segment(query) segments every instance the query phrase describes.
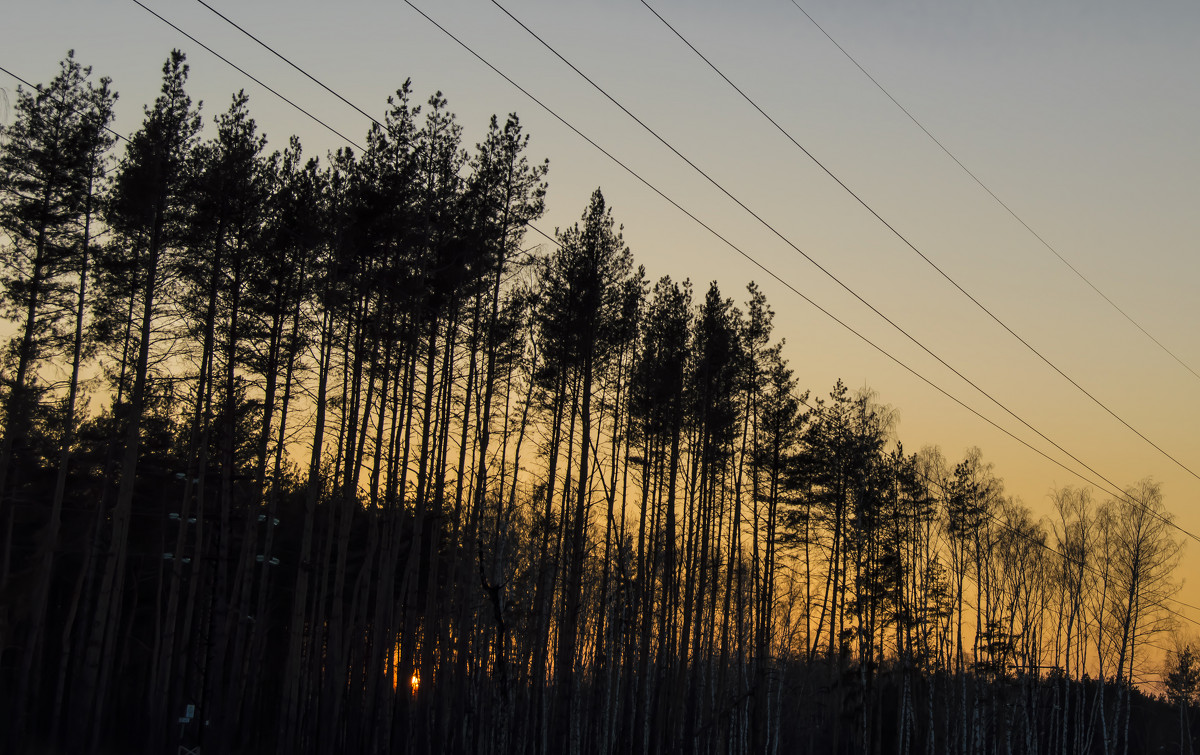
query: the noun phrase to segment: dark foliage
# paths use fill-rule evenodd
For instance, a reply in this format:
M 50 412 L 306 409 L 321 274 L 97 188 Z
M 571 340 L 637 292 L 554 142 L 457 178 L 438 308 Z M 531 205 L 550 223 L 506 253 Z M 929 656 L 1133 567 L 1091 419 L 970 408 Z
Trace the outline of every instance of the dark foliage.
M 891 408 L 839 382 L 822 400 L 800 393 L 764 294 L 751 283 L 742 309 L 713 283 L 696 302 L 690 282 L 646 282 L 600 189 L 554 244 L 528 248 L 527 227 L 544 213 L 548 164 L 535 162 L 517 116 L 492 120 L 473 151 L 440 92 L 418 108 L 406 81 L 366 139 L 367 150 L 305 160 L 298 139 L 271 153 L 240 92 L 204 135 L 181 52 L 164 65 L 162 93 L 120 155 L 104 132 L 115 95 L 69 55 L 51 85 L 16 95 L 14 123 L 0 135 L 0 252 L 3 314 L 14 326 L 0 389 L 0 710 L 4 752 L 175 752 L 181 745 L 221 753 L 1013 752 L 1114 753 L 1189 747 L 1198 674 L 1192 649 L 1173 654 L 1163 700 L 1139 685 L 1152 636 L 1166 629 L 1161 607 L 1180 548 L 1163 525 L 1161 493 L 1149 480 L 1129 490 L 1139 508 L 1067 488 L 1056 493 L 1056 519 L 1040 521 L 1010 496 L 976 448 L 952 465 L 933 447 L 908 455 L 896 438 Z

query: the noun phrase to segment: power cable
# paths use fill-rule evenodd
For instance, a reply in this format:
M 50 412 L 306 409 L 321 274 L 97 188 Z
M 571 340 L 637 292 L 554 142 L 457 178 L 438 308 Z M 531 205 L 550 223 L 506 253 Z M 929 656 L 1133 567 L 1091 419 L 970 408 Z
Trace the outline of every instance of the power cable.
M 293 101 L 266 84 L 173 23 L 151 9 L 138 0 L 131 0 L 136 4 L 192 41 L 285 102 L 350 145 L 356 147 L 361 153 L 366 151 L 363 147 Z M 331 88 L 230 18 L 202 0 L 196 0 L 203 6 L 248 37 L 360 114 L 383 129 L 385 124 Z M 557 239 L 545 233 L 528 221 L 525 226 L 531 228 L 556 246 L 561 246 Z
M 44 88 L 42 86 L 33 84 L 24 78 L 1 66 L 0 71 L 6 74 L 29 87 L 33 90 L 42 93 Z M 105 125 L 102 128 L 117 138 L 126 142 L 130 140 L 124 135 Z
M 268 45 L 256 36 L 207 3 L 203 0 L 195 0 L 201 5 L 256 42 L 284 62 L 351 108 L 378 125 L 383 126 L 377 119 L 332 89 Z
M 1160 453 L 1196 479 L 1200 481 L 1200 475 L 1184 464 L 1137 429 L 1060 368 L 1001 319 L 932 260 L 817 158 L 728 77 L 645 0 L 640 1 L 689 48 L 796 147 L 901 241 L 964 296 L 1027 349 L 1094 403 Z M 600 89 L 592 80 L 584 76 L 595 88 Z M 496 0 L 492 0 L 494 4 L 503 9 Z M 549 48 L 544 41 L 534 35 L 540 41 Z
M 1091 289 L 1162 350 L 1199 380 L 1200 374 L 1154 336 L 1102 291 L 1020 216 L 954 154 L 919 120 L 903 105 L 836 40 L 795 0 L 790 0 L 797 9 L 864 75 L 953 161 L 977 184 L 1010 215 Z
M 988 518 L 1015 536 L 1040 547 L 1048 552 L 1084 569 L 1088 570 L 1093 576 L 1102 576 L 1095 566 L 1076 559 L 1052 547 L 1043 541 L 1034 538 L 999 518 L 992 511 L 984 510 Z M 1190 617 L 1165 605 L 1162 600 L 1152 601 L 1151 605 L 1157 607 L 1194 625 L 1200 626 L 1200 621 Z M 1168 595 L 1163 599 L 1200 611 L 1197 607 Z M 937 485 L 942 489 L 944 496 L 949 494 L 941 483 L 930 479 L 923 474 L 918 472 L 930 482 Z M 1163 523 L 1172 525 L 1172 520 L 1168 518 L 1162 518 Z M 1121 502 L 1128 504 L 1132 504 L 1132 499 Z M 1153 511 L 1147 508 L 1146 512 L 1153 515 Z
M 1043 452 L 1035 448 L 1029 444 L 993 422 L 959 400 L 914 371 L 887 352 L 856 331 L 848 325 L 804 295 L 763 265 L 727 240 L 713 229 L 698 218 L 676 203 L 644 179 L 638 174 L 629 168 L 623 163 L 576 129 L 543 103 L 514 81 L 501 72 L 490 63 L 479 55 L 472 49 L 443 27 L 410 2 L 405 0 L 407 4 L 415 10 L 447 35 L 465 49 L 494 71 L 505 79 L 553 116 L 600 151 L 619 165 L 653 191 L 666 200 L 690 218 L 699 224 L 719 239 L 735 250 L 749 261 L 778 282 L 783 285 L 797 295 L 842 326 L 884 355 L 926 383 L 957 403 L 961 406 L 974 414 L 1005 434 L 1021 443 L 1032 450 L 1038 453 L 1048 460 L 1056 464 L 1065 470 L 1087 481 L 1086 479 L 1073 470 L 1067 467 L 1060 462 L 1048 456 Z M 329 126 L 318 118 L 314 116 L 306 110 L 282 95 L 272 88 L 268 86 L 223 56 L 217 53 L 191 35 L 185 32 L 174 24 L 168 21 L 158 14 L 148 8 L 137 0 L 132 0 L 137 4 L 187 37 L 191 40 L 219 58 L 238 71 L 277 96 L 324 127 L 350 144 L 357 147 L 361 150 L 362 148 L 336 130 Z M 277 56 L 299 71 L 342 101 L 362 114 L 369 118 L 376 123 L 380 123 L 376 119 L 368 115 L 336 92 L 313 77 L 301 68 L 268 46 L 260 40 L 224 15 L 214 9 L 202 0 L 196 0 L 203 5 L 231 24 L 269 50 Z M 1033 539 L 994 516 L 991 512 L 986 512 L 994 521 L 1019 536 L 1024 537 L 1031 542 L 1036 544 L 1042 547 L 1064 559 L 1074 562 L 1072 558 L 1067 556 L 1052 548 L 1042 541 Z M 535 226 L 529 224 L 528 226 L 548 240 L 557 244 L 558 241 L 545 233 Z M 1162 607 L 1166 610 L 1184 619 L 1193 623 L 1200 624 L 1200 623 L 1168 608 Z M 28 85 L 28 83 L 13 74 L 6 69 L 0 67 L 0 70 L 20 80 Z M 1196 608 L 1188 604 L 1171 598 L 1173 601 L 1189 607 Z M 128 141 L 123 135 L 114 133 L 120 138 Z M 1078 463 L 1082 464 L 1079 460 L 1072 456 L 1068 453 L 1067 455 L 1074 459 Z M 1184 530 L 1185 533 L 1195 538 L 1196 536 L 1189 533 Z M 1090 469 L 1087 465 L 1082 465 L 1094 473 L 1096 472 Z M 494 3 L 503 10 L 505 9 L 497 3 Z M 942 488 L 944 493 L 944 487 L 937 483 Z M 1106 479 L 1101 476 L 1097 474 L 1102 479 Z M 937 481 L 929 480 L 932 483 Z M 1055 444 L 1060 450 L 1063 450 Z M 1002 404 L 1000 408 L 1004 408 Z M 1086 564 L 1082 565 L 1086 568 Z M 647 5 L 648 9 L 651 6 Z M 844 283 L 842 288 L 845 288 Z M 1043 436 L 1044 439 L 1049 440 Z M 1092 568 L 1094 572 L 1094 567 L 1090 567 Z
M 0 71 L 6 74 L 29 87 L 40 94 L 46 91 L 41 85 L 34 84 L 22 77 L 4 67 L 0 66 Z M 117 139 L 128 143 L 130 140 L 124 135 L 116 131 L 106 124 L 101 128 L 112 135 Z M 98 176 L 102 178 L 108 176 L 112 169 L 111 165 L 106 167 L 101 167 L 97 172 Z
M 1052 547 L 1042 540 L 1036 539 L 1001 519 L 993 512 L 985 508 L 983 512 L 991 521 L 1007 530 L 1013 535 L 1039 547 L 1065 561 L 1088 571 L 1094 576 L 1103 577 L 1093 565 L 1062 552 L 1056 548 Z M 934 478 L 914 467 L 913 471 L 930 485 L 937 487 L 947 500 L 950 496 L 950 492 L 942 481 Z M 1160 600 L 1151 604 L 1194 625 L 1200 626 L 1200 621 L 1168 607 Z M 1200 607 L 1191 604 L 1171 596 L 1163 599 L 1200 612 Z M 799 397 L 799 403 L 815 413 L 819 413 L 820 408 Z M 1173 525 L 1170 517 L 1158 517 L 1164 524 Z M 1136 500 L 1126 496 L 1123 503 L 1131 504 Z M 1152 515 L 1156 512 L 1144 506 L 1145 511 Z
M 858 294 L 849 289 L 845 284 L 844 284 L 824 268 L 815 262 L 813 259 L 797 248 L 789 241 L 786 238 L 784 240 L 807 259 L 819 268 L 820 270 L 840 284 L 844 288 L 903 333 L 916 344 L 973 387 L 999 406 L 1027 427 L 1032 430 L 1045 440 L 1053 445 L 1068 456 L 1101 479 L 1108 483 L 1111 486 L 1119 490 L 1119 487 L 1117 486 L 1111 481 L 1101 475 L 1097 471 L 1085 464 L 1072 454 L 1071 454 L 1056 443 L 1052 441 L 1005 407 L 977 386 L 972 381 L 968 380 L 962 374 L 943 361 L 941 358 L 934 354 L 914 339 L 913 337 L 908 335 L 906 332 L 860 297 Z M 269 45 L 224 14 L 221 13 L 203 0 L 197 0 L 199 3 L 269 51 L 271 53 L 285 62 L 331 94 L 338 98 L 340 100 L 375 123 L 382 125 L 377 119 L 370 115 L 318 79 L 317 79 L 301 67 L 297 65 L 285 56 L 284 56 Z M 723 189 L 721 186 L 688 160 L 685 157 L 664 141 L 663 139 L 650 129 L 639 119 L 622 106 L 606 92 L 559 54 L 543 40 L 531 31 L 528 27 L 517 19 L 497 2 L 493 0 L 493 3 L 508 15 L 511 18 L 524 28 L 540 42 L 566 63 L 619 107 L 632 117 L 640 124 L 670 148 L 679 156 L 691 165 L 711 182 L 719 188 L 750 213 L 751 215 L 760 220 L 762 223 L 772 229 L 770 229 L 783 239 L 782 235 L 777 232 L 773 227 L 770 227 L 767 223 L 760 218 L 747 207 Z M 192 35 L 188 34 L 171 22 L 168 21 L 160 15 L 156 13 L 140 2 L 139 0 L 132 0 L 141 7 L 152 14 L 254 81 L 278 96 L 286 102 L 321 125 L 324 126 L 333 133 L 354 146 L 358 146 L 354 141 L 349 139 L 316 117 L 303 108 L 299 106 L 270 87 L 264 84 L 255 77 L 216 52 L 193 37 Z M 511 84 L 518 88 L 521 91 L 573 130 L 575 130 L 575 132 L 600 150 L 599 145 L 596 144 L 582 134 L 555 113 L 508 77 L 506 76 L 467 46 L 447 30 L 410 2 L 407 2 L 406 3 L 445 33 L 464 48 L 491 68 L 494 71 L 504 78 Z M 558 241 L 535 226 L 531 224 L 526 224 L 533 229 L 533 230 L 551 242 L 558 245 Z M 1156 448 L 1159 447 L 1141 435 L 1141 434 L 1122 420 L 1110 410 L 1107 409 L 1107 407 L 1103 407 L 1111 414 L 1140 436 Z M 631 171 L 618 160 L 601 148 L 601 151 L 614 160 L 632 174 L 639 178 L 642 182 L 647 184 L 648 187 L 650 185 Z M 785 283 L 772 272 L 758 264 L 757 261 L 751 260 L 752 261 L 766 272 L 781 283 Z M 668 27 L 675 31 L 648 3 L 645 3 L 645 0 L 643 2 L 646 6 L 650 10 L 663 21 Z M 1191 472 L 1191 470 L 1184 466 L 1160 448 L 1158 449 L 1194 476 L 1196 476 L 1194 472 Z M 737 248 L 703 223 L 699 223 L 719 237 L 718 238 L 722 238 L 723 241 L 732 247 Z M 841 184 L 847 191 L 849 191 L 857 200 L 858 197 L 847 187 L 827 170 L 825 171 Z M 732 81 L 730 81 L 718 69 L 716 69 L 714 65 L 713 67 L 723 78 L 726 78 L 726 81 L 728 82 L 741 93 L 741 90 L 734 85 Z M 749 98 L 746 99 L 751 102 L 761 113 L 774 123 L 773 119 L 760 109 L 753 101 L 749 100 Z M 816 306 L 815 303 L 805 297 L 789 285 L 786 287 L 790 288 L 800 296 Z M 1078 473 L 1074 472 L 1055 460 L 1055 463 L 1079 477 Z M 697 54 L 700 54 L 698 50 L 695 50 L 695 48 L 680 35 L 680 38 L 690 47 L 697 52 Z M 1180 528 L 1184 532 L 1194 539 L 1200 541 L 1197 536 Z M 895 232 L 907 245 L 908 243 L 906 239 L 893 229 L 893 232 Z M 881 353 L 887 354 L 893 361 L 899 361 L 886 352 L 880 349 Z M 859 201 L 864 204 L 864 206 L 874 214 L 874 211 L 862 201 L 861 198 Z M 1085 391 L 1083 392 L 1091 398 L 1093 398 L 1093 401 L 1097 401 L 1097 403 L 1101 403 Z M 848 328 L 846 325 L 836 318 L 832 318 L 839 323 Z M 688 214 L 694 220 L 701 222 L 699 220 L 685 211 L 685 214 Z M 682 211 L 684 209 L 673 202 L 670 202 Z M 748 255 L 747 255 L 739 249 L 736 250 L 745 256 L 749 259 Z M 804 148 L 797 143 L 797 146 L 805 151 L 805 154 L 808 154 L 807 150 L 804 150 Z M 918 250 L 910 244 L 908 245 L 914 249 L 918 254 L 921 254 Z M 831 317 L 832 315 L 819 307 L 819 309 Z M 819 163 L 814 157 L 813 160 L 824 169 L 824 166 Z M 1019 340 L 1022 340 L 1022 343 L 1026 343 L 1020 337 L 1013 333 Z M 954 282 L 946 276 L 957 288 L 958 284 Z M 972 301 L 975 301 L 973 297 L 970 297 L 970 295 L 963 291 L 969 298 L 972 298 Z M 956 399 L 953 399 L 961 405 L 966 406 Z M 891 228 L 881 217 L 879 219 Z M 1071 379 L 1059 371 L 1063 376 L 1069 380 Z M 993 424 L 990 420 L 986 420 L 998 428 L 998 425 Z M 1004 432 L 1015 438 L 1016 437 L 1006 431 Z M 920 255 L 928 261 L 930 261 L 924 255 Z M 1047 456 L 1039 450 L 1038 452 L 1044 456 Z M 982 415 L 978 415 L 978 413 L 970 410 L 982 418 Z M 940 272 L 942 271 L 934 265 L 935 268 Z M 984 307 L 985 311 L 988 311 L 988 314 L 991 315 L 990 311 L 987 310 Z M 708 60 L 701 55 L 705 62 Z M 1044 357 L 1042 357 L 1044 361 L 1047 361 L 1047 363 L 1050 364 Z M 791 138 L 786 131 L 783 132 Z M 1039 358 L 1041 355 L 1035 350 L 1035 353 L 1038 353 Z M 906 369 L 912 370 L 904 365 Z M 851 329 L 857 335 L 860 335 Z M 708 64 L 711 66 L 713 65 L 711 63 Z M 775 124 L 778 129 L 778 124 Z M 358 148 L 361 150 L 363 149 L 361 147 Z M 993 315 L 992 316 L 994 320 L 995 316 Z M 1011 333 L 1013 332 L 1011 330 L 1008 331 Z M 661 192 L 658 192 L 661 196 Z M 666 199 L 665 195 L 662 195 Z M 880 217 L 876 214 L 876 217 Z M 981 304 L 979 306 L 983 308 Z M 997 319 L 997 322 L 1001 322 Z M 1007 326 L 1003 326 L 1007 329 Z M 864 341 L 868 340 L 864 338 Z M 867 343 L 871 343 L 869 340 Z M 1084 390 L 1081 387 L 1080 390 Z M 1025 445 L 1029 445 L 1026 442 Z M 930 262 L 931 265 L 934 263 Z M 861 334 L 859 337 L 862 338 Z M 1052 367 L 1055 365 L 1051 364 Z M 653 189 L 654 187 L 649 187 Z M 678 35 L 678 32 L 675 33 Z M 657 192 L 657 189 L 654 189 Z M 1054 368 L 1057 370 L 1057 367 Z M 1074 381 L 1071 381 L 1074 384 Z M 1104 406 L 1102 403 L 1101 406 Z M 961 287 L 959 287 L 961 291 Z M 938 390 L 942 390 L 939 388 Z M 925 379 L 922 377 L 923 380 Z M 949 394 L 946 394 L 948 396 Z M 1021 441 L 1023 443 L 1024 441 Z M 1029 446 L 1031 448 L 1032 446 Z M 1048 456 L 1046 458 L 1049 458 Z
M 705 223 L 673 200 L 589 137 L 584 134 L 516 82 L 501 71 L 463 42 L 456 36 L 408 0 L 404 1 L 414 10 L 493 71 L 536 103 L 548 113 L 622 168 L 631 175 L 665 200 L 749 261 L 768 275 L 860 339 L 928 385 L 1006 435 L 1020 443 L 1062 469 L 1090 484 L 1096 484 L 1068 466 L 1045 453 L 983 415 L 929 380 L 876 344 L 793 287 L 779 276 Z M 978 390 L 1020 422 L 1033 431 L 1056 448 L 1114 488 L 1119 491 L 1119 487 L 1042 434 L 1006 407 L 963 376 L 935 355 L 897 326 L 893 325 L 899 330 L 920 346 L 928 353 L 969 384 Z M 272 53 L 285 60 L 292 66 L 303 72 L 305 76 L 315 81 L 332 93 L 334 91 L 323 84 L 292 62 L 222 14 L 218 14 L 225 20 L 261 45 L 270 49 Z M 284 100 L 303 113 L 335 134 L 353 145 L 354 143 L 316 117 L 286 98 L 279 95 Z M 147 8 L 138 0 L 133 1 L 212 53 L 211 49 L 181 29 Z M 250 75 L 227 59 L 213 52 L 215 55 L 235 69 L 261 84 L 258 79 Z M 527 225 L 552 243 L 558 244 L 560 242 L 531 224 Z M 1194 539 L 1200 541 L 1199 537 L 1175 525 L 1174 526 Z M 337 95 L 339 99 L 349 104 L 361 113 L 362 111 L 343 97 Z M 832 278 L 832 275 L 818 265 L 816 266 Z M 379 123 L 376 119 L 368 115 L 373 122 Z M 796 250 L 809 259 L 802 251 L 797 248 Z M 844 288 L 848 288 L 838 280 L 834 278 Z M 1120 496 L 1123 494 L 1119 492 L 1114 495 Z M 267 87 L 269 91 L 276 91 Z M 865 304 L 870 305 L 858 297 Z
M 1120 487 L 1047 436 L 1013 411 L 977 384 L 951 365 L 882 312 L 822 265 L 801 249 L 798 246 L 750 208 L 688 158 L 680 152 L 663 137 L 660 135 L 613 97 L 562 55 L 538 35 L 519 19 L 506 9 L 496 0 L 490 1 L 538 41 L 552 53 L 590 84 L 610 101 L 629 116 L 643 128 L 715 187 L 743 209 L 765 227 L 808 261 L 824 274 L 853 296 L 861 303 L 903 335 L 915 345 L 977 391 L 984 396 L 1027 428 L 1094 475 L 1108 484 L 1113 489 L 1120 491 Z M 667 197 L 647 182 L 618 161 L 624 168 L 648 186 L 665 198 Z M 1200 475 L 1197 475 L 1188 468 L 1163 451 L 1162 453 L 1198 479 L 1200 479 Z M 1175 523 L 1173 526 L 1186 534 L 1193 539 L 1200 543 L 1200 537 L 1190 532 Z M 727 244 L 736 249 L 733 245 L 718 234 L 718 237 Z M 553 114 L 548 108 L 535 98 L 533 100 Z M 668 198 L 668 200 L 678 208 L 682 210 L 680 206 Z M 405 0 L 406 4 L 416 8 L 409 0 Z M 477 53 L 467 48 L 473 54 L 483 60 Z M 1113 494 L 1119 497 L 1123 496 L 1123 493 L 1118 492 Z M 464 44 L 451 34 L 451 36 L 462 45 Z M 1084 479 L 1082 476 L 1072 470 L 1072 473 Z M 562 122 L 567 123 L 562 118 L 554 114 Z M 532 98 L 524 89 L 520 89 L 525 93 Z M 774 277 L 778 280 L 780 279 L 776 276 L 768 271 Z M 701 222 L 693 216 L 694 221 Z M 749 257 L 744 252 L 740 252 L 745 256 Z M 762 266 L 755 262 L 761 269 Z M 516 83 L 509 79 L 510 83 Z M 593 146 L 598 146 L 593 142 Z M 488 62 L 487 65 L 492 66 Z M 905 365 L 906 369 L 910 369 Z M 1112 494 L 1112 490 L 1108 491 Z
M 363 147 L 299 105 L 208 46 L 138 0 L 131 1 L 219 59 L 266 90 L 285 102 L 331 132 L 361 152 L 365 151 Z
M 1003 433 L 1069 473 L 1089 484 L 1095 483 L 999 425 L 928 379 L 803 294 L 773 271 L 726 238 L 702 220 L 680 205 L 553 110 L 501 71 L 409 0 L 403 1 L 463 48 L 541 107 L 553 117 L 582 138 L 648 188 L 779 283 L 877 351 L 940 393 Z M 1120 487 L 1064 449 L 942 360 L 892 322 L 894 327 L 970 385 L 1014 418 L 1111 487 L 1105 491 L 1118 498 L 1126 497 Z M 1200 537 L 1168 520 L 1164 521 L 1199 543 Z M 817 265 L 824 272 L 845 288 L 845 284 Z M 808 258 L 800 249 L 796 250 Z M 872 306 L 860 298 L 867 306 Z

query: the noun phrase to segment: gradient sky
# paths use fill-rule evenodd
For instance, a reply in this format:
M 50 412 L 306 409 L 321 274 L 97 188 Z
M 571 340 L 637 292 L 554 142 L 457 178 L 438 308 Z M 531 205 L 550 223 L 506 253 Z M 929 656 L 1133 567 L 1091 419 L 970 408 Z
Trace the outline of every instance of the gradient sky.
M 800 4 L 953 153 L 1066 259 L 1185 363 L 1200 373 L 1198 179 L 1200 175 L 1200 87 L 1196 86 L 1200 6 L 1185 0 L 1133 4 L 1074 0 L 844 2 L 806 0 Z M 855 192 L 1004 322 L 1107 406 L 1193 471 L 1200 473 L 1200 381 L 1106 303 L 964 173 L 845 57 L 790 0 L 704 1 L 648 0 L 659 12 Z M 1163 484 L 1167 504 L 1183 527 L 1200 534 L 1200 480 L 1155 450 L 1058 375 L 955 290 L 760 116 L 673 35 L 639 0 L 505 0 L 502 4 L 799 247 L 995 398 L 1120 487 L 1150 475 Z M 411 76 L 418 102 L 440 89 L 458 115 L 468 146 L 482 137 L 489 115 L 517 112 L 531 137 L 531 156 L 552 161 L 545 231 L 576 221 L 594 187 L 601 186 L 648 276 L 692 279 L 701 290 L 714 278 L 739 303 L 751 278 L 766 292 L 801 385 L 823 395 L 839 377 L 853 388 L 868 385 L 899 411 L 898 435 L 909 452 L 936 443 L 952 461 L 977 444 L 1013 493 L 1042 515 L 1052 488 L 1082 481 L 988 425 L 854 337 L 670 206 L 459 47 L 403 2 L 210 0 L 212 4 L 366 111 L 382 115 L 385 97 Z M 947 391 L 1072 469 L 1079 467 L 900 335 L 700 177 L 566 67 L 488 0 L 413 0 L 422 9 L 589 136 L 796 288 Z M 132 132 L 157 91 L 161 64 L 173 46 L 187 51 L 192 68 L 189 90 L 210 122 L 239 87 L 248 91 L 254 116 L 276 149 L 297 133 L 309 154 L 322 155 L 345 144 L 128 0 L 24 0 L 7 12 L 0 65 L 34 82 L 48 80 L 69 47 L 119 90 L 117 130 Z M 358 142 L 368 122 L 192 0 L 142 0 L 150 7 Z M 1184 600 L 1200 606 L 1200 544 L 1192 542 L 1179 571 Z M 10 98 L 16 82 L 0 74 Z

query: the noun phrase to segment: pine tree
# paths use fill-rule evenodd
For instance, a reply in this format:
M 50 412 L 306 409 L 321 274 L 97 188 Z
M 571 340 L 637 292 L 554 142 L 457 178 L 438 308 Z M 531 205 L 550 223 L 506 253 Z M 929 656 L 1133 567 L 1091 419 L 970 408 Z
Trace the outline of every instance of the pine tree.
M 7 496 L 9 483 L 21 484 L 9 475 L 15 456 L 27 464 L 40 391 L 36 384 L 37 367 L 46 356 L 70 360 L 67 393 L 63 400 L 56 480 L 45 520 L 40 512 L 32 580 L 20 580 L 31 586 L 31 606 L 11 725 L 13 744 L 24 735 L 25 714 L 41 688 L 41 666 L 50 589 L 53 578 L 71 453 L 74 444 L 81 369 L 84 357 L 84 330 L 99 194 L 113 138 L 108 131 L 116 98 L 107 78 L 89 82 L 91 70 L 77 62 L 72 51 L 61 63 L 59 76 L 35 94 L 18 89 L 15 122 L 0 133 L 5 142 L 0 155 L 0 222 L 12 243 L 4 248 L 4 302 L 20 330 L 8 353 L 13 376 L 5 401 L 5 424 L 0 447 L 0 524 L 7 537 L 0 547 L 0 594 L 6 593 L 15 511 Z M 0 616 L 0 648 L 6 645 L 3 627 L 8 623 Z
M 1192 755 L 1194 750 L 1190 723 L 1192 706 L 1197 702 L 1197 694 L 1200 690 L 1200 661 L 1194 648 L 1189 643 L 1168 653 L 1164 665 L 1164 683 L 1168 699 L 1179 707 L 1180 715 L 1180 752 Z
M 541 270 L 542 300 L 536 316 L 547 369 L 542 378 L 557 379 L 557 389 L 563 396 L 568 385 L 577 384 L 577 398 L 568 402 L 572 427 L 579 417 L 579 462 L 573 497 L 564 501 L 563 535 L 565 568 L 562 624 L 559 628 L 555 667 L 556 694 L 554 744 L 567 750 L 578 733 L 572 707 L 577 704 L 575 674 L 578 648 L 584 560 L 590 519 L 593 434 L 593 391 L 596 381 L 624 335 L 620 316 L 627 282 L 633 275 L 632 258 L 599 188 L 593 194 L 580 222 L 559 233 L 560 248 L 547 259 Z
M 260 242 L 268 194 L 269 166 L 261 155 L 266 143 L 249 114 L 247 95 L 238 91 L 227 111 L 215 118 L 216 134 L 191 152 L 188 176 L 187 254 L 181 255 L 175 266 L 181 288 L 184 327 L 191 343 L 199 343 L 198 366 L 192 399 L 188 479 L 197 481 L 185 495 L 195 495 L 183 508 L 215 523 L 216 556 L 209 612 L 202 633 L 206 636 L 204 689 L 192 691 L 210 723 L 204 734 L 219 749 L 228 749 L 241 694 L 239 683 L 231 680 L 230 668 L 240 668 L 245 647 L 247 621 L 230 621 L 229 616 L 246 616 L 257 537 L 256 507 L 235 507 L 233 481 L 245 465 L 240 419 L 247 409 L 241 366 L 247 351 L 244 289 L 262 255 Z M 165 620 L 166 632 L 162 665 L 164 680 L 172 677 L 172 641 L 175 630 L 181 564 L 174 563 Z M 175 554 L 183 554 L 189 528 L 186 519 L 179 522 Z M 182 643 L 186 645 L 192 626 L 179 627 Z M 203 543 L 197 536 L 196 560 L 201 559 Z
M 40 390 L 36 386 L 37 369 L 42 360 L 58 351 L 70 338 L 64 328 L 72 322 L 72 279 L 77 279 L 84 251 L 80 231 L 93 193 L 99 155 L 97 122 L 108 123 L 115 97 L 104 80 L 97 89 L 88 79 L 92 70 L 76 61 L 72 50 L 60 64 L 60 74 L 35 93 L 18 88 L 14 122 L 2 131 L 4 142 L 0 159 L 0 226 L 10 241 L 0 248 L 0 300 L 5 318 L 15 322 L 18 332 L 4 354 L 7 390 L 3 396 L 4 426 L 0 449 L 0 526 L 12 537 L 11 478 L 14 456 L 28 463 L 37 416 Z M 6 540 L 0 544 L 0 579 L 8 576 L 12 545 Z
M 637 750 L 644 751 L 662 746 L 650 738 L 662 730 L 669 701 L 659 690 L 667 690 L 671 675 L 678 671 L 674 666 L 681 579 L 677 506 L 684 443 L 685 389 L 693 318 L 690 283 L 677 284 L 666 276 L 655 284 L 643 321 L 639 359 L 632 376 L 630 409 L 641 444 L 641 502 L 637 539 L 638 611 L 641 623 L 637 654 L 636 695 L 630 695 L 636 719 L 635 728 L 643 732 Z M 651 644 L 653 637 L 658 639 L 657 653 Z
M 166 274 L 170 255 L 183 247 L 186 208 L 180 195 L 189 153 L 201 126 L 198 113 L 184 90 L 188 71 L 184 54 L 175 50 L 164 65 L 162 91 L 153 108 L 148 108 L 143 126 L 132 138 L 117 173 L 108 212 L 109 225 L 118 233 L 126 276 L 107 280 L 124 287 L 108 293 L 111 299 L 129 301 L 131 317 L 126 344 L 136 354 L 130 366 L 128 404 L 115 407 L 124 423 L 118 491 L 111 513 L 103 570 L 91 619 L 80 689 L 80 711 L 73 740 L 75 748 L 92 747 L 99 739 L 108 704 L 107 697 L 117 635 L 122 619 L 129 532 L 144 419 L 152 397 L 151 346 L 163 311 L 169 280 Z

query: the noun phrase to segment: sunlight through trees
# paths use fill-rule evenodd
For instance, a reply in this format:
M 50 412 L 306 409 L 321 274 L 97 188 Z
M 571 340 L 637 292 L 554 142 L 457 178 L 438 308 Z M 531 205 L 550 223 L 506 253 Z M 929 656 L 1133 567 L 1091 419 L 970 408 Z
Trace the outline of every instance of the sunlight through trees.
M 976 447 L 954 461 L 935 447 L 908 452 L 898 438 L 896 410 L 870 388 L 801 392 L 788 357 L 804 359 L 804 345 L 778 341 L 768 300 L 754 283 L 734 298 L 712 283 L 646 278 L 600 188 L 575 223 L 539 244 L 528 229 L 544 213 L 548 172 L 516 115 L 492 119 L 473 149 L 440 92 L 418 106 L 406 81 L 361 152 L 306 158 L 297 138 L 272 152 L 242 91 L 210 120 L 186 94 L 188 65 L 177 51 L 164 64 L 161 93 L 125 145 L 106 133 L 116 94 L 70 54 L 50 85 L 14 96 L 12 122 L 0 135 L 0 211 L 3 313 L 11 326 L 0 394 L 0 701 L 5 751 L 168 751 L 316 753 L 997 752 L 1111 753 L 1190 745 L 1198 672 L 1192 644 L 1161 656 L 1181 546 L 1156 483 L 1147 479 L 1100 503 L 1091 489 L 1055 489 L 1052 516 L 1036 520 Z M 1162 667 L 1166 703 L 1146 674 Z

